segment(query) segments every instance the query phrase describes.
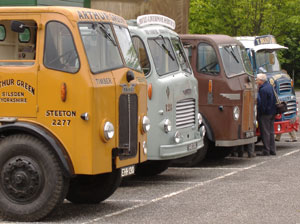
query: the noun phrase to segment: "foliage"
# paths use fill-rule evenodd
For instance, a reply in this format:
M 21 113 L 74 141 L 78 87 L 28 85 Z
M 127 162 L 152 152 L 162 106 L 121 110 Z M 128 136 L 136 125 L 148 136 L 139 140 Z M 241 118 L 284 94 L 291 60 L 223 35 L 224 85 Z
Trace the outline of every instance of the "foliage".
M 282 64 L 282 68 L 288 71 L 289 74 L 295 73 L 296 83 L 300 82 L 300 0 L 190 0 L 189 33 L 209 34 L 213 33 L 218 34 L 226 34 L 232 36 L 254 36 L 258 35 L 271 34 L 275 36 L 278 43 L 288 47 L 290 49 L 280 52 L 279 56 Z

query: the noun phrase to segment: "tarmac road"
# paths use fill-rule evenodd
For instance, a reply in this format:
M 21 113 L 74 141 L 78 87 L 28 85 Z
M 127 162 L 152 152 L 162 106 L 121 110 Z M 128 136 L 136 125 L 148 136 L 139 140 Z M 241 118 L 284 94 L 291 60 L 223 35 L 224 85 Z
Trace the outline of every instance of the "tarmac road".
M 286 134 L 282 136 L 281 142 L 277 143 L 277 156 L 259 157 L 248 159 L 245 152 L 244 158 L 230 157 L 220 161 L 207 161 L 195 168 L 180 168 L 172 167 L 160 175 L 154 177 L 144 178 L 133 176 L 124 179 L 121 186 L 109 199 L 97 205 L 75 205 L 66 201 L 49 216 L 40 223 L 79 223 L 83 224 L 98 223 L 134 224 L 149 223 L 181 223 L 198 223 L 230 223 L 234 224 L 247 223 L 251 224 L 256 223 L 300 223 L 300 133 L 297 134 L 299 141 L 294 143 L 283 142 L 290 137 Z M 3 221 L 0 216 L 0 223 L 10 223 Z

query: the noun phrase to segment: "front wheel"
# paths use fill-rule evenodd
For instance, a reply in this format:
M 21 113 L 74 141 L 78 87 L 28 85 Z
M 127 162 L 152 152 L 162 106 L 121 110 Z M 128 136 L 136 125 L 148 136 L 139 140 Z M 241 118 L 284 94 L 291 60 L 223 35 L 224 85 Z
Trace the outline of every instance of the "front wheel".
M 1 176 L 0 183 L 0 210 L 4 219 L 20 221 L 36 221 L 41 219 L 50 213 L 57 205 L 61 203 L 64 198 L 67 191 L 68 181 L 63 175 L 62 170 L 57 159 L 54 154 L 48 146 L 39 140 L 31 136 L 22 134 L 5 137 L 0 143 L 0 172 Z
M 102 174 L 96 175 L 79 175 L 72 179 L 71 180 L 69 189 L 66 199 L 73 203 L 77 203 L 82 204 L 82 203 L 93 204 L 99 203 L 103 201 L 113 194 L 121 182 L 121 173 L 120 168 L 109 173 Z

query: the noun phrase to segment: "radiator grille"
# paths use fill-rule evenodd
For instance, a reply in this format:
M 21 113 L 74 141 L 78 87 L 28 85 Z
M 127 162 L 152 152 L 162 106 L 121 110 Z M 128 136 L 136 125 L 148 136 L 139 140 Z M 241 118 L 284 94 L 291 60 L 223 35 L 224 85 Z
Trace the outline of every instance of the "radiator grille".
M 195 114 L 196 110 L 195 105 L 195 99 L 189 98 L 190 99 L 185 99 L 177 102 L 176 107 L 176 128 L 183 128 L 190 127 L 195 125 Z
M 290 116 L 296 114 L 297 108 L 296 100 L 290 100 L 286 102 L 287 104 L 288 111 L 286 112 L 284 112 L 284 116 Z
M 291 82 L 283 82 L 279 84 L 279 94 L 281 94 L 289 92 L 292 90 Z
M 129 148 L 129 153 L 125 155 L 120 156 L 120 159 L 128 157 L 132 157 L 136 155 L 137 153 L 137 141 L 138 119 L 138 99 L 137 95 L 133 94 L 125 94 L 120 96 L 119 103 L 119 147 L 122 148 Z

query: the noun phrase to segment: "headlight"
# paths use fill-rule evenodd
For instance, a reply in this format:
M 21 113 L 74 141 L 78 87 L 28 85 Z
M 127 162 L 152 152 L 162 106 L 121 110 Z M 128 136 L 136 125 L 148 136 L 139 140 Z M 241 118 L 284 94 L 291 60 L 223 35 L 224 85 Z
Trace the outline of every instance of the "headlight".
M 198 115 L 198 125 L 200 126 L 202 123 L 203 119 L 201 114 L 199 112 Z
M 176 131 L 175 135 L 174 136 L 174 140 L 177 144 L 181 142 L 182 138 L 182 137 L 179 131 Z
M 164 122 L 164 130 L 166 133 L 170 132 L 172 128 L 171 121 L 168 119 L 167 118 Z
M 143 116 L 142 120 L 142 124 L 143 132 L 146 133 L 150 130 L 150 120 L 147 116 Z
M 239 119 L 240 111 L 238 106 L 235 106 L 233 109 L 233 114 L 234 120 L 238 120 Z
M 114 127 L 112 123 L 110 122 L 106 122 L 104 125 L 104 136 L 106 140 L 112 139 L 114 135 Z

